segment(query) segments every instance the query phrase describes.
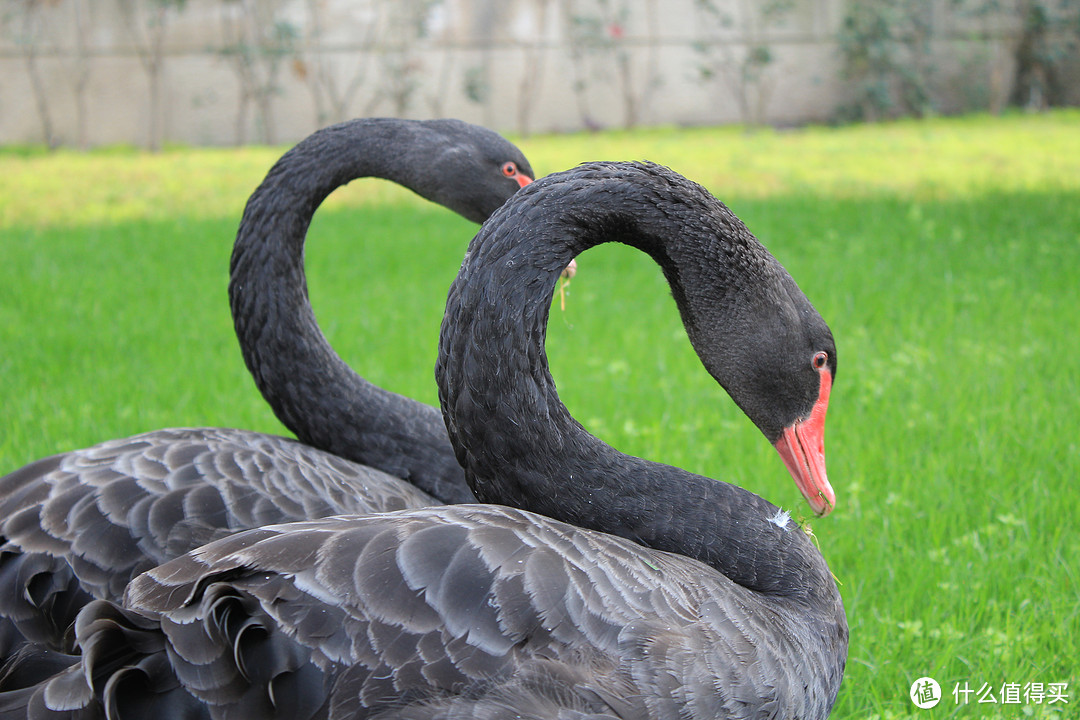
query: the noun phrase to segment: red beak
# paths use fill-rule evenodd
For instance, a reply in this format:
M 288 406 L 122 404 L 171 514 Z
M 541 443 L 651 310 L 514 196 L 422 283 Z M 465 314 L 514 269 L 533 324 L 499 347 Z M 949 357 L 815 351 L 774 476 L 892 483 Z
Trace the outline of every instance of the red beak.
M 533 179 L 526 175 L 519 172 L 512 177 L 519 183 L 519 187 L 523 188 L 527 185 L 534 181 Z
M 835 506 L 835 494 L 827 478 L 824 451 L 824 436 L 825 420 L 832 380 L 831 372 L 823 369 L 820 373 L 821 383 L 819 397 L 809 415 L 785 429 L 775 446 L 797 485 L 817 516 L 826 516 Z

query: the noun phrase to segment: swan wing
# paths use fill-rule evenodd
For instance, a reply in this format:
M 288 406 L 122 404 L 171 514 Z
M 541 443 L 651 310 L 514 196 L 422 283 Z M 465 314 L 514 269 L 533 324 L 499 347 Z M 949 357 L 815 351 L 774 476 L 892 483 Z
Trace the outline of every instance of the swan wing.
M 432 504 L 430 496 L 401 480 L 285 438 L 245 431 L 214 428 L 192 428 L 155 431 L 39 460 L 0 479 L 0 615 L 21 629 L 25 638 L 56 646 L 81 604 L 91 597 L 119 600 L 129 580 L 147 569 L 238 530 L 279 522 L 345 513 L 379 512 Z
M 571 712 L 628 718 L 737 717 L 749 707 L 742 699 L 773 693 L 754 673 L 740 673 L 740 662 L 755 663 L 758 649 L 738 618 L 710 617 L 727 584 L 705 565 L 521 511 L 495 506 L 456 506 L 359 517 L 340 517 L 261 528 L 225 538 L 139 576 L 128 589 L 125 612 L 159 621 L 175 681 L 203 702 L 243 714 L 265 712 L 286 685 L 291 700 L 307 707 L 334 707 L 331 716 L 360 717 L 407 703 L 415 717 L 437 717 L 455 707 L 479 718 L 510 708 L 524 717 L 556 717 Z M 114 658 L 126 652 L 112 647 L 106 655 Z M 96 641 L 80 632 L 80 643 Z

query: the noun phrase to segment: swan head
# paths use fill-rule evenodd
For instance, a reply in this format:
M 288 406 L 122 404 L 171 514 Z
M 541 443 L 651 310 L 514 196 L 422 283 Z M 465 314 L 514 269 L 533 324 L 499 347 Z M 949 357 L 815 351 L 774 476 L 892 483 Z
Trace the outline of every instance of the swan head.
M 746 234 L 746 256 L 734 262 L 727 260 L 718 264 L 738 267 L 737 273 L 705 270 L 707 281 L 695 280 L 694 286 L 715 288 L 687 299 L 688 333 L 704 365 L 777 450 L 798 488 L 816 515 L 825 516 L 836 506 L 836 495 L 827 477 L 824 448 L 825 417 L 837 366 L 836 346 L 829 327 L 784 268 L 751 238 L 749 231 L 739 229 Z
M 831 389 L 836 372 L 837 352 L 832 334 L 825 322 L 785 272 L 785 284 L 789 284 L 786 300 L 764 311 L 772 317 L 756 330 L 756 348 L 747 362 L 750 368 L 745 381 L 745 388 L 736 399 L 775 448 L 798 488 L 816 515 L 825 516 L 835 508 L 836 496 L 827 476 L 824 447 L 825 421 Z
M 519 189 L 532 182 L 535 177 L 533 169 L 521 151 L 502 136 L 486 128 L 456 120 L 442 119 L 423 122 L 425 129 L 432 134 L 422 143 L 415 143 L 411 151 L 424 154 L 415 162 L 417 177 L 407 185 L 423 197 L 440 204 L 477 223 L 482 223 Z

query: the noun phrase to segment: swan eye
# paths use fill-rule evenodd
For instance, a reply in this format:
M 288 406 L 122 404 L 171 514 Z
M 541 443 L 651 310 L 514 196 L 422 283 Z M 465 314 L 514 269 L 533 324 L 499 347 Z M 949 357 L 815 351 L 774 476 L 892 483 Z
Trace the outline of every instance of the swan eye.
M 812 364 L 815 369 L 820 370 L 826 366 L 828 359 L 827 353 L 823 351 L 819 351 L 813 356 Z
M 502 165 L 502 172 L 505 176 L 511 178 L 517 176 L 518 170 L 516 164 L 512 161 L 509 161 Z

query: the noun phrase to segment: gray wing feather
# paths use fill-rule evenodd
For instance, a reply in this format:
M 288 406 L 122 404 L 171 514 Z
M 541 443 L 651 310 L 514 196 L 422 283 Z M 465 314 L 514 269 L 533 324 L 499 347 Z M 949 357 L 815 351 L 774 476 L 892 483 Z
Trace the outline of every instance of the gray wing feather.
M 0 479 L 0 615 L 16 625 L 24 637 L 55 647 L 66 646 L 62 636 L 77 611 L 90 597 L 118 600 L 130 579 L 152 567 L 236 531 L 274 523 L 346 513 L 382 512 L 434 504 L 433 498 L 404 481 L 285 438 L 238 430 L 200 428 L 163 430 L 109 442 L 37 461 Z
M 272 526 L 232 536 L 140 576 L 128 588 L 127 605 L 132 610 L 160 620 L 179 676 L 208 658 L 248 668 L 243 672 L 216 670 L 215 678 L 246 676 L 248 685 L 211 696 L 205 688 L 192 688 L 202 700 L 235 708 L 248 701 L 261 673 L 244 665 L 262 660 L 235 652 L 236 641 L 222 634 L 219 606 L 225 596 L 250 616 L 267 618 L 259 627 L 273 639 L 297 644 L 292 657 L 327 689 L 327 706 L 362 718 L 393 710 L 395 717 L 495 717 L 508 706 L 523 717 L 579 717 L 594 714 L 628 718 L 765 717 L 785 703 L 786 682 L 800 682 L 778 656 L 800 653 L 791 631 L 769 646 L 762 645 L 763 626 L 801 622 L 782 600 L 764 601 L 698 562 L 519 511 L 492 506 L 454 506 Z M 207 637 L 225 637 L 206 650 Z
M 35 717 L 62 710 L 72 717 L 91 717 L 106 707 L 117 717 L 144 717 L 148 706 L 163 717 L 500 718 L 594 718 L 654 719 L 793 717 L 791 695 L 802 693 L 822 661 L 796 639 L 813 635 L 785 598 L 766 598 L 735 585 L 701 563 L 517 510 L 492 506 L 451 506 L 273 525 L 227 536 L 140 575 L 128 586 L 124 608 L 96 600 L 80 614 L 76 629 L 84 659 L 34 695 Z

